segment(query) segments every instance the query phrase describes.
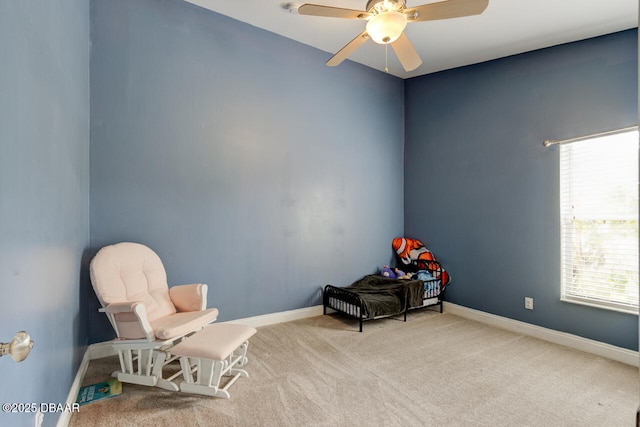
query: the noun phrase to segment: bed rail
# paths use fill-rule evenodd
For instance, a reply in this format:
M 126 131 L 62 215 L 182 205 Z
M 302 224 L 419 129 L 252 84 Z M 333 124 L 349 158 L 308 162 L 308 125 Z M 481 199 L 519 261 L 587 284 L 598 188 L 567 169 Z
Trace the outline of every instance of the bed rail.
M 363 321 L 378 318 L 388 317 L 391 315 L 386 315 L 373 317 L 369 316 L 366 306 L 359 294 L 342 287 L 327 284 L 323 290 L 323 314 L 327 315 L 327 307 L 331 309 L 359 320 L 359 331 L 363 332 Z M 434 268 L 431 272 L 434 276 L 432 279 L 424 281 L 425 287 L 424 294 L 422 300 L 422 305 L 413 307 L 409 306 L 408 295 L 408 290 L 404 291 L 404 321 L 407 321 L 407 312 L 411 309 L 438 306 L 441 314 L 443 311 L 442 297 L 445 290 L 440 279 L 434 277 L 441 265 L 436 261 L 429 261 Z
M 367 317 L 366 310 L 361 298 L 358 294 L 336 286 L 330 285 L 326 285 L 323 292 L 323 314 L 326 314 L 327 307 L 359 319 L 359 331 L 362 332 L 363 324 L 363 320 Z

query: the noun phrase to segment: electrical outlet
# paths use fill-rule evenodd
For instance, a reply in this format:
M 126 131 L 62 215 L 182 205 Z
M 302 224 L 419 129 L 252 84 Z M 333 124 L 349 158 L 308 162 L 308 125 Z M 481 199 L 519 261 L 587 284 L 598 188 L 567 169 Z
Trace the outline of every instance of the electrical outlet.
M 533 304 L 534 302 L 532 297 L 525 297 L 525 309 L 532 310 L 533 310 Z

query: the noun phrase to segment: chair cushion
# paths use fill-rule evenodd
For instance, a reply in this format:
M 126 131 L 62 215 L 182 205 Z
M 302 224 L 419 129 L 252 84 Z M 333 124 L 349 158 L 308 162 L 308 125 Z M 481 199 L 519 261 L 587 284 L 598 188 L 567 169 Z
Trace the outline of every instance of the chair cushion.
M 153 329 L 157 338 L 161 340 L 165 340 L 181 336 L 216 320 L 218 315 L 218 309 L 214 308 L 210 308 L 202 311 L 186 312 L 175 313 L 171 315 L 154 321 L 149 321 Z
M 142 302 L 145 306 L 148 320 L 152 323 L 157 319 L 176 313 L 176 309 L 171 300 L 169 295 L 166 272 L 160 259 L 156 253 L 148 247 L 137 243 L 123 242 L 101 248 L 91 262 L 90 269 L 91 281 L 97 296 L 103 306 L 114 303 L 136 301 Z

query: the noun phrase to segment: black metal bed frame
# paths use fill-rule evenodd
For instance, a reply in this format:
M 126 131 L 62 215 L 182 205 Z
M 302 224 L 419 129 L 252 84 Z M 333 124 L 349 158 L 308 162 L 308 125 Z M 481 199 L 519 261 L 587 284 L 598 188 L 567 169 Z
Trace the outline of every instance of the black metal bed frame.
M 359 320 L 359 332 L 363 331 L 363 321 L 397 316 L 399 313 L 369 317 L 363 299 L 364 296 L 343 287 L 338 287 L 328 284 L 323 288 L 323 314 L 327 315 L 327 307 L 338 312 Z M 443 302 L 442 298 L 444 291 L 439 278 L 434 278 L 424 282 L 427 283 L 439 282 L 433 291 L 425 291 L 423 298 L 423 305 L 412 307 L 409 306 L 407 289 L 405 289 L 404 294 L 405 301 L 403 315 L 406 323 L 408 311 L 412 309 L 439 306 L 439 312 L 443 313 Z M 431 302 L 435 298 L 437 302 Z

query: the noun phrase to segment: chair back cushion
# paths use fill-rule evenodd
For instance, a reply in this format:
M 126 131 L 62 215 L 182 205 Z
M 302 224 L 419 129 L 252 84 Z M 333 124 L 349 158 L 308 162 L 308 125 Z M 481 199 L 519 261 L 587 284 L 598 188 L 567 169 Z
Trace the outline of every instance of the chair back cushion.
M 127 242 L 106 246 L 99 250 L 91 262 L 90 267 L 91 280 L 95 293 L 104 308 L 109 304 L 138 301 L 143 303 L 146 309 L 147 317 L 150 322 L 175 313 L 176 309 L 171 300 L 169 295 L 166 272 L 160 258 L 153 250 L 142 244 Z

